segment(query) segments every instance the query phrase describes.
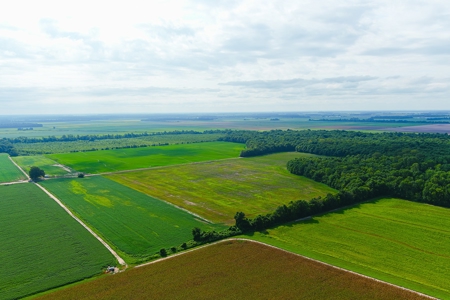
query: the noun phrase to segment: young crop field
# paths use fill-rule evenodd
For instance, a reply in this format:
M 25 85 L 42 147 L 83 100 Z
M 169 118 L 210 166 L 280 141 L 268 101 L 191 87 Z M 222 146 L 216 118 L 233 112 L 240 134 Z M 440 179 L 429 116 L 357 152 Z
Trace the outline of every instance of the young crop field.
M 8 154 L 0 153 L 0 182 L 10 182 L 27 179 L 27 177 L 10 161 L 9 156 Z
M 404 299 L 424 299 L 425 297 L 382 283 L 309 260 L 302 257 L 263 245 L 246 241 L 226 241 L 149 265 L 137 268 L 112 276 L 105 277 L 48 294 L 37 299 L 43 300 L 50 299 L 212 299 L 351 299 L 377 300 Z
M 192 230 L 195 226 L 206 230 L 223 229 L 222 226 L 211 225 L 182 210 L 162 201 L 153 198 L 100 176 L 94 176 L 80 179 L 56 179 L 44 181 L 42 185 L 58 198 L 105 240 L 116 249 L 125 255 L 124 259 L 129 263 L 133 263 L 139 260 L 146 259 L 158 252 L 161 248 L 176 247 L 192 238 Z
M 294 200 L 304 199 L 308 200 L 314 197 L 323 196 L 337 191 L 325 185 L 303 177 L 290 174 L 286 169 L 286 163 L 293 158 L 308 155 L 294 152 L 290 153 L 282 153 L 250 158 L 242 158 L 192 164 L 167 167 L 141 171 L 112 174 L 107 177 L 118 182 L 155 197 L 168 201 L 215 222 L 229 224 L 234 222 L 233 217 L 237 211 L 242 211 L 251 217 L 272 211 L 278 206 Z
M 58 154 L 46 155 L 50 158 L 70 167 L 75 170 L 83 172 L 92 173 L 112 172 L 122 170 L 128 170 L 189 163 L 203 161 L 223 159 L 239 156 L 241 150 L 245 147 L 243 144 L 224 142 L 208 142 L 202 143 L 163 146 L 112 150 Z
M 30 168 L 34 166 L 38 167 L 45 171 L 45 175 L 64 175 L 68 174 L 70 170 L 65 167 L 60 165 L 55 161 L 51 159 L 41 155 L 34 156 L 19 156 L 12 158 L 21 168 L 27 172 L 29 172 Z
M 381 199 L 313 218 L 313 219 L 272 229 L 263 234 L 256 234 L 250 238 L 260 241 L 350 270 L 415 290 L 436 297 L 444 299 L 450 298 L 450 289 L 448 284 L 450 280 L 450 209 L 396 199 Z
M 65 153 L 81 151 L 106 150 L 120 148 L 142 146 L 155 146 L 163 144 L 173 144 L 192 143 L 218 141 L 216 140 L 224 134 L 214 134 L 170 134 L 145 136 L 134 138 L 108 139 L 102 139 L 90 141 L 85 140 L 77 141 L 48 142 L 30 143 L 15 143 L 14 146 L 21 155 L 51 154 L 54 153 Z
M 110 264 L 116 264 L 115 259 L 105 247 L 100 243 L 84 228 L 72 218 L 55 202 L 36 186 L 30 183 L 0 186 L 0 226 L 1 230 L 0 241 L 0 259 L 2 263 L 0 270 L 0 299 L 14 299 L 84 279 L 101 273 L 103 268 Z

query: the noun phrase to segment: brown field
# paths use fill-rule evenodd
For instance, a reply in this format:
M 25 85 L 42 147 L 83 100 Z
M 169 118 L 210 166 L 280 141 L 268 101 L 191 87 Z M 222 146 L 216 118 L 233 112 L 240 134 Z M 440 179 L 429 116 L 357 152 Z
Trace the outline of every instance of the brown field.
M 396 127 L 374 126 L 324 126 L 320 129 L 337 130 L 372 130 L 381 131 L 400 132 L 423 133 L 445 133 L 450 134 L 450 124 L 433 124 L 431 125 L 412 125 L 408 126 L 402 125 L 402 127 Z
M 320 127 L 320 129 L 335 130 L 385 130 L 386 128 L 382 126 L 342 126 L 336 125 L 338 126 L 326 126 Z M 396 128 L 391 128 L 394 129 L 398 129 Z
M 406 132 L 427 133 L 445 133 L 449 134 L 450 132 L 450 124 L 434 124 L 430 125 L 410 126 L 398 128 L 384 128 L 383 130 L 387 131 L 402 132 Z
M 232 241 L 228 240 L 174 257 L 114 275 L 105 276 L 99 279 L 80 284 L 45 295 L 38 299 L 182 299 L 366 299 L 425 299 L 423 296 L 316 262 L 304 258 L 278 249 L 248 241 Z

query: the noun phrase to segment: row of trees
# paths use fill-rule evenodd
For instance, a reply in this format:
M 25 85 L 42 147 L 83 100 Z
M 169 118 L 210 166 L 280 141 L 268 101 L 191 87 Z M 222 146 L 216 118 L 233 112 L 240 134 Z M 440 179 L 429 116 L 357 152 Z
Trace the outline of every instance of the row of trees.
M 241 157 L 260 155 L 288 151 L 297 151 L 322 155 L 343 157 L 349 155 L 357 155 L 359 154 L 370 155 L 377 153 L 381 155 L 393 156 L 406 155 L 410 153 L 416 154 L 420 154 L 427 158 L 431 157 L 434 159 L 439 156 L 450 156 L 450 136 L 446 134 L 442 134 L 420 133 L 421 134 L 396 132 L 386 133 L 365 133 L 361 132 L 336 130 L 332 131 L 320 130 L 305 130 L 297 131 L 289 130 L 285 131 L 279 130 L 273 130 L 264 132 L 248 131 L 236 131 L 230 132 L 220 139 L 224 141 L 246 143 L 246 149 L 241 152 Z
M 7 153 L 11 156 L 17 156 L 18 154 L 17 150 L 15 149 L 13 144 L 7 139 L 3 138 L 4 139 L 0 139 L 0 153 Z
M 261 231 L 274 226 L 371 199 L 375 197 L 391 195 L 415 201 L 419 201 L 450 208 L 450 136 L 441 134 L 369 133 L 338 131 L 286 131 L 276 130 L 267 132 L 239 131 L 231 132 L 221 140 L 236 142 L 245 142 L 248 148 L 241 153 L 242 157 L 294 150 L 316 154 L 327 155 L 327 157 L 308 157 L 298 158 L 288 162 L 287 167 L 291 173 L 308 177 L 316 181 L 322 182 L 338 190 L 338 194 L 333 194 L 309 200 L 297 200 L 278 207 L 271 213 L 248 219 L 243 211 L 235 214 L 235 225 L 222 232 L 203 232 L 198 228 L 193 230 L 194 240 L 198 242 L 208 242 L 250 231 Z
M 134 138 L 150 136 L 169 135 L 194 134 L 199 134 L 228 133 L 232 131 L 228 130 L 206 130 L 202 132 L 201 131 L 187 130 L 176 130 L 172 131 L 168 131 L 148 133 L 149 132 L 139 133 L 111 134 L 95 135 L 72 135 L 74 134 L 63 135 L 60 137 L 53 136 L 34 138 L 36 137 L 19 137 L 6 139 L 12 143 L 31 143 L 54 142 L 84 141 L 92 141 L 110 139 L 119 139 Z

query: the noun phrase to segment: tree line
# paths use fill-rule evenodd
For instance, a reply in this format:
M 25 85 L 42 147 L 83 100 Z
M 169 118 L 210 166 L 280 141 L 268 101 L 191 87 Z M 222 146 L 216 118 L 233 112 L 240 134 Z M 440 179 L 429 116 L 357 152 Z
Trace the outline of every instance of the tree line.
M 98 135 L 94 134 L 90 135 L 72 135 L 74 134 L 63 135 L 59 137 L 54 136 L 42 137 L 24 137 L 8 138 L 7 140 L 12 143 L 32 143 L 55 142 L 84 141 L 92 141 L 110 139 L 122 139 L 144 137 L 150 136 L 169 135 L 196 134 L 228 133 L 231 130 L 207 130 L 203 131 L 185 130 L 175 130 L 173 131 L 154 132 L 150 133 L 146 132 L 140 133 L 111 134 L 106 134 Z
M 262 231 L 268 228 L 303 218 L 383 196 L 394 196 L 414 201 L 424 202 L 439 206 L 450 207 L 450 136 L 445 134 L 369 133 L 342 131 L 329 131 L 317 130 L 289 131 L 274 130 L 265 132 L 245 131 L 232 131 L 221 139 L 227 141 L 246 143 L 247 148 L 240 153 L 242 157 L 260 155 L 293 150 L 321 155 L 316 157 L 302 157 L 287 162 L 287 169 L 294 174 L 305 176 L 316 181 L 324 183 L 338 190 L 336 194 L 305 200 L 292 201 L 279 206 L 271 213 L 259 215 L 253 218 L 247 218 L 244 212 L 238 211 L 234 217 L 236 224 L 221 232 L 204 232 L 197 228 L 193 230 L 193 239 L 198 243 L 204 243 L 252 231 Z

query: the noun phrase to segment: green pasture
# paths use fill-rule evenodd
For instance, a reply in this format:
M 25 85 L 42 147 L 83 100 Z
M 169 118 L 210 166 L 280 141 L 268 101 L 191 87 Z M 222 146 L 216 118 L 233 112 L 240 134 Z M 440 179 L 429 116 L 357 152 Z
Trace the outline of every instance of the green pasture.
M 233 217 L 237 211 L 243 211 L 248 216 L 253 217 L 259 214 L 271 212 L 278 206 L 294 200 L 304 199 L 308 200 L 314 197 L 323 196 L 336 191 L 328 186 L 300 176 L 290 174 L 286 169 L 286 163 L 293 158 L 309 155 L 295 152 L 290 152 L 250 158 L 240 158 L 176 166 L 108 175 L 108 177 L 120 183 L 147 194 L 168 201 L 215 222 L 229 224 L 234 222 Z
M 15 143 L 14 146 L 19 153 L 25 155 L 47 154 L 58 153 L 66 153 L 80 151 L 105 150 L 120 148 L 142 146 L 157 146 L 163 144 L 179 144 L 216 141 L 225 134 L 166 134 L 162 135 L 153 135 L 134 138 L 108 139 L 102 139 L 90 141 L 85 140 L 77 141 L 50 142 L 28 143 Z
M 245 147 L 243 144 L 224 142 L 208 142 L 201 143 L 161 146 L 138 148 L 83 152 L 46 155 L 50 158 L 77 171 L 91 173 L 98 173 L 137 169 L 180 164 L 211 160 L 215 160 L 239 156 L 241 150 Z
M 6 186 L 0 186 L 0 227 L 2 231 L 0 238 L 0 259 L 2 263 L 0 270 L 0 299 L 15 299 L 80 280 L 100 274 L 107 265 L 116 263 L 114 258 L 106 248 L 93 237 L 90 233 L 71 217 L 55 202 L 36 186 L 30 183 L 25 183 Z
M 51 159 L 41 155 L 37 155 L 35 156 L 21 156 L 13 157 L 13 160 L 24 170 L 28 173 L 32 166 L 36 166 L 44 170 L 46 175 L 65 175 L 70 173 L 61 166 L 58 166 L 57 162 Z
M 256 233 L 250 238 L 319 260 L 372 277 L 443 299 L 450 298 L 450 223 L 450 209 L 396 199 L 387 198 L 354 206 L 354 207 L 315 217 L 309 220 L 283 226 L 268 230 L 264 233 Z
M 10 182 L 27 179 L 27 177 L 10 161 L 9 156 L 9 155 L 4 153 L 0 153 L 0 182 Z
M 207 231 L 223 227 L 208 224 L 192 215 L 169 204 L 141 193 L 100 176 L 94 176 L 80 179 L 58 179 L 43 181 L 42 185 L 58 198 L 95 231 L 100 235 L 111 245 L 121 253 L 125 254 L 127 262 L 132 263 L 140 259 L 145 259 L 159 251 L 161 248 L 176 247 L 192 238 L 192 229 L 197 226 Z

